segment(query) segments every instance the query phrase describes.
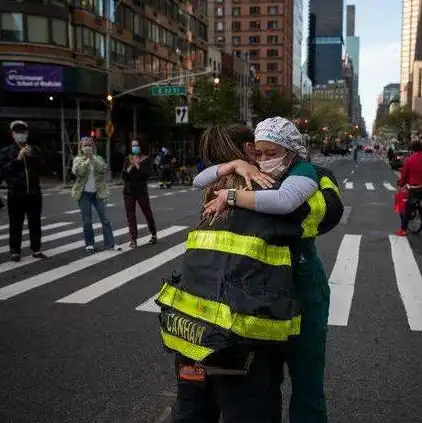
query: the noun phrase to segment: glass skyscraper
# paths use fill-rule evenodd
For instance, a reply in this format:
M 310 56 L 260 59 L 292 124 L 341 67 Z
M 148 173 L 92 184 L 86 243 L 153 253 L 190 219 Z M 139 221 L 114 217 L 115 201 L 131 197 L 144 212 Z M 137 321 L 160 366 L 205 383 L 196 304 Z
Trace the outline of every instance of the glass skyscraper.
M 310 0 L 309 33 L 309 37 L 308 56 L 309 54 L 308 68 L 309 76 L 314 85 L 322 85 L 326 84 L 330 81 L 336 81 L 342 79 L 343 31 L 343 26 L 344 0 Z

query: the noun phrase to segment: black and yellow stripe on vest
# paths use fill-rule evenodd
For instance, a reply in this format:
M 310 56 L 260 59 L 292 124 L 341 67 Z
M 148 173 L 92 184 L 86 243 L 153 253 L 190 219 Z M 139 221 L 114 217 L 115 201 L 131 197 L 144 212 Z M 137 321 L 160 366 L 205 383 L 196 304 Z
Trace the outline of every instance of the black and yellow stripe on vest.
M 293 287 L 292 272 L 292 257 L 289 246 L 290 237 L 299 238 L 302 232 L 300 224 L 286 223 L 279 216 L 265 215 L 241 209 L 232 208 L 227 219 L 219 221 L 212 226 L 195 230 L 189 233 L 186 245 L 187 250 L 183 260 L 182 276 L 174 277 L 163 285 L 156 302 L 162 309 L 160 315 L 161 337 L 166 347 L 194 360 L 203 362 L 215 353 L 229 347 L 271 342 L 286 342 L 289 336 L 299 334 L 301 318 Z
M 296 222 L 301 222 L 302 230 L 302 238 L 314 238 L 330 231 L 337 226 L 341 219 L 344 209 L 340 196 L 340 190 L 336 179 L 330 170 L 321 166 L 313 165 L 317 173 L 318 183 L 318 190 L 308 199 L 306 203 L 286 217 L 291 221 Z

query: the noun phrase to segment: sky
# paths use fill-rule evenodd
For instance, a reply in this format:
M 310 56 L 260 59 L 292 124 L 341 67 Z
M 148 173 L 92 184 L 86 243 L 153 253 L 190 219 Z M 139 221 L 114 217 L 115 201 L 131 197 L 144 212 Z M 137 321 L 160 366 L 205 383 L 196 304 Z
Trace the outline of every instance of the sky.
M 388 84 L 400 82 L 400 50 L 402 0 L 345 0 L 344 14 L 346 15 L 346 4 L 352 4 L 356 5 L 356 22 L 355 35 L 360 37 L 360 71 L 359 92 L 363 109 L 362 113 L 366 122 L 367 130 L 371 132 L 377 109 L 377 96 L 382 93 L 383 87 Z M 346 32 L 346 25 L 344 19 L 344 35 Z M 305 1 L 305 10 L 308 10 L 306 0 Z

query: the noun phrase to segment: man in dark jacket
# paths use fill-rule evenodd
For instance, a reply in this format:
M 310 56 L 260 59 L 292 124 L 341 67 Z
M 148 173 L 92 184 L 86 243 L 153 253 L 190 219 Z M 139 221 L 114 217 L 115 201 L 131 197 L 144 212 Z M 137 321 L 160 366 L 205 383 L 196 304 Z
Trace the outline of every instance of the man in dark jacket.
M 135 248 L 137 244 L 138 233 L 136 215 L 136 203 L 138 203 L 145 217 L 151 234 L 150 245 L 156 244 L 157 240 L 156 226 L 150 204 L 147 183 L 151 173 L 152 164 L 148 156 L 143 155 L 138 141 L 133 140 L 131 146 L 131 154 L 126 158 L 123 169 L 122 174 L 124 182 L 124 200 L 131 240 L 130 247 Z
M 41 154 L 38 148 L 27 144 L 28 132 L 28 125 L 22 121 L 13 121 L 10 126 L 11 133 L 14 143 L 0 150 L 0 178 L 7 183 L 7 201 L 9 220 L 9 242 L 12 261 L 20 261 L 23 225 L 26 214 L 28 221 L 30 241 L 30 247 L 33 253 L 33 257 L 43 259 L 47 257 L 41 252 L 41 226 L 42 198 L 39 175 L 42 165 Z

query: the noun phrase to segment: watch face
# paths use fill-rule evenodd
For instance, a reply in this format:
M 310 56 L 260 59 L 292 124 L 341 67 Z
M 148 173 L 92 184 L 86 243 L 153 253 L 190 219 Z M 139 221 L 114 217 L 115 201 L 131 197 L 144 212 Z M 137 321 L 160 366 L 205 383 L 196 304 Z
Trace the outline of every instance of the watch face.
M 233 201 L 235 198 L 235 191 L 229 191 L 228 193 L 228 197 L 227 197 L 229 201 Z

